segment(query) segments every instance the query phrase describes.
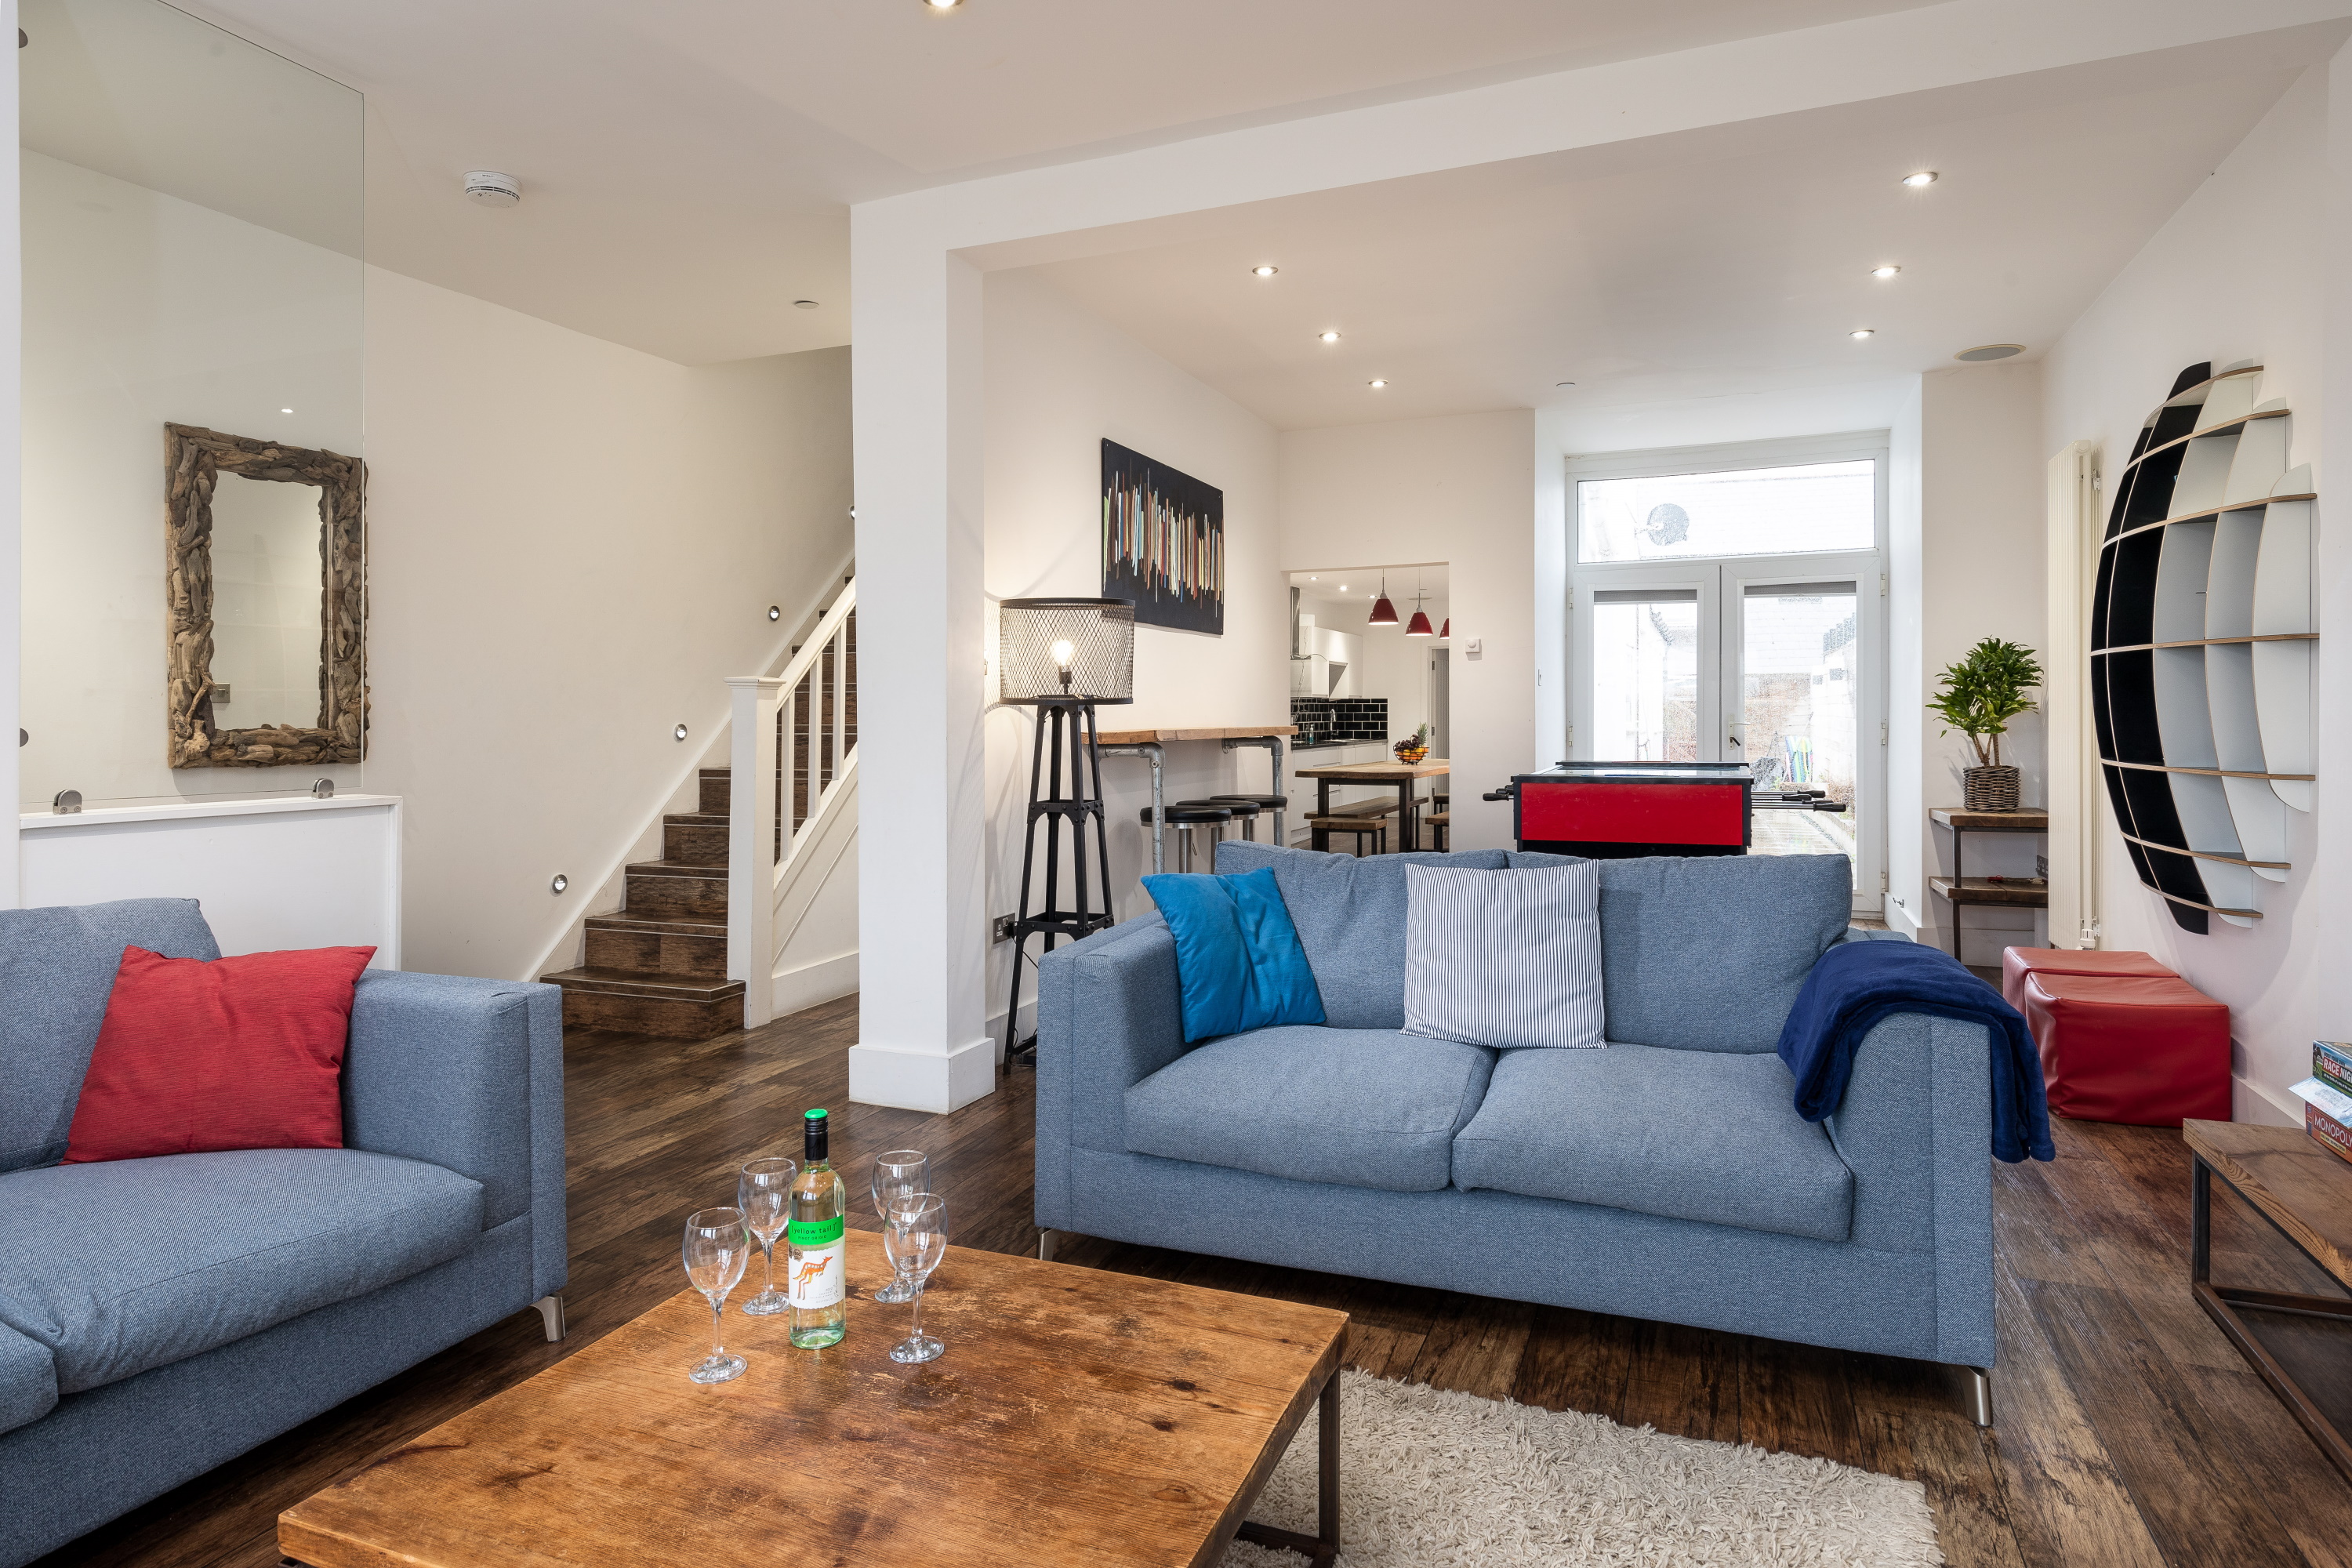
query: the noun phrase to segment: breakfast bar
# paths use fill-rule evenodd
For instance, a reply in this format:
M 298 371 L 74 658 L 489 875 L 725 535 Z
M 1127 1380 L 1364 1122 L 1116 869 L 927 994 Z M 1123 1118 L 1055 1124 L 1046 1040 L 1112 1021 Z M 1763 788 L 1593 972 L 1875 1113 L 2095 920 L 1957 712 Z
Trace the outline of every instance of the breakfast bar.
M 1097 737 L 1100 755 L 1139 756 L 1148 760 L 1151 773 L 1152 821 L 1152 873 L 1159 874 L 1165 870 L 1164 746 L 1167 742 L 1217 741 L 1226 752 L 1248 747 L 1267 749 L 1271 755 L 1271 795 L 1283 796 L 1285 739 L 1297 733 L 1294 724 L 1229 727 L 1180 727 L 1101 731 Z M 1277 805 L 1274 811 L 1275 842 L 1284 842 L 1285 811 Z

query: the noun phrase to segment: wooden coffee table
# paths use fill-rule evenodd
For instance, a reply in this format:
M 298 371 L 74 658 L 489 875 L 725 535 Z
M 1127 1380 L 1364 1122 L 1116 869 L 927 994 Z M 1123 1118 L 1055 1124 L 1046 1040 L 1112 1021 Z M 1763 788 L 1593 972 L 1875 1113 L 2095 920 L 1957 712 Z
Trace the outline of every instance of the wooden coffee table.
M 280 1515 L 280 1551 L 311 1568 L 451 1568 L 597 1563 L 709 1568 L 751 1563 L 950 1568 L 963 1564 L 1214 1564 L 1234 1534 L 1328 1562 L 1338 1543 L 1338 1374 L 1348 1320 L 1343 1312 L 952 1247 L 930 1283 L 924 1326 L 948 1347 L 935 1363 L 901 1367 L 886 1352 L 906 1334 L 909 1310 L 866 1300 L 888 1277 L 877 1236 L 850 1232 L 851 1331 L 840 1346 L 818 1352 L 791 1349 L 785 1319 L 726 1314 L 726 1344 L 750 1362 L 744 1377 L 706 1389 L 685 1375 L 709 1348 L 709 1307 L 690 1289 Z M 1311 1537 L 1243 1522 L 1309 1407 L 1320 1401 L 1319 1534 Z

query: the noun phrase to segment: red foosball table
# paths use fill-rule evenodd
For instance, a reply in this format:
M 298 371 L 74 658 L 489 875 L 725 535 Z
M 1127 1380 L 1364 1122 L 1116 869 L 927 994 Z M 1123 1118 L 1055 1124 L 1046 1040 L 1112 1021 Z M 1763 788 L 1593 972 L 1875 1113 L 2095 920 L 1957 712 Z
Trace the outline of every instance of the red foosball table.
M 1746 855 L 1751 843 L 1754 775 L 1745 763 L 1620 762 L 1581 762 L 1515 776 L 1508 786 L 1484 798 L 1514 800 L 1515 838 L 1519 849 L 1600 858 L 1653 856 Z

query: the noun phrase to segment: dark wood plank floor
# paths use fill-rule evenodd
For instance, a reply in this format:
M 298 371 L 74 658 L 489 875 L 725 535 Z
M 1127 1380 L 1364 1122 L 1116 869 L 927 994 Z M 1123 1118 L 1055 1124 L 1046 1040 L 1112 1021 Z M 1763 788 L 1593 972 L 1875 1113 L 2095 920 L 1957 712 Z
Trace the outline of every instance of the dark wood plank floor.
M 1999 1426 L 1981 1432 L 1961 1415 L 1946 1373 L 1920 1363 L 1091 1241 L 1072 1244 L 1066 1260 L 1339 1307 L 1352 1314 L 1352 1360 L 1370 1372 L 1701 1436 L 1832 1458 L 1923 1481 L 1935 1503 L 1948 1561 L 1969 1568 L 2136 1568 L 2157 1564 L 2352 1568 L 2352 1492 L 2191 1300 L 2186 1288 L 2188 1160 L 2176 1133 L 2061 1122 L 2055 1163 L 1996 1168 L 2000 1358 L 1994 1378 Z M 698 1045 L 577 1033 L 567 1047 L 572 1265 L 569 1341 L 546 1345 L 535 1314 L 520 1314 L 54 1555 L 43 1568 L 81 1563 L 271 1568 L 277 1511 L 642 1312 L 683 1287 L 676 1248 L 685 1214 L 730 1197 L 735 1163 L 759 1151 L 797 1153 L 799 1112 L 820 1103 L 835 1110 L 835 1150 L 856 1194 L 873 1152 L 903 1145 L 929 1149 L 961 1245 L 1031 1251 L 1032 1079 L 1016 1072 L 992 1097 L 945 1118 L 847 1104 L 845 1054 L 855 1035 L 854 1004 L 846 1001 Z M 2248 1285 L 2325 1292 L 2326 1282 L 2260 1221 L 2217 1197 L 2216 1275 Z

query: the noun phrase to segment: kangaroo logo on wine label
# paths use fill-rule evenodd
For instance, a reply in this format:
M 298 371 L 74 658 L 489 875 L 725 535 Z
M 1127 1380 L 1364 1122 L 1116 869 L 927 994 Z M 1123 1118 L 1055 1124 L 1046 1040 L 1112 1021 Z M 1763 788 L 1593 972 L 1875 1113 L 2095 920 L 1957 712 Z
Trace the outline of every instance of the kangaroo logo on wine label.
M 844 1270 L 845 1244 L 836 1242 L 829 1246 L 807 1249 L 793 1255 L 787 1288 L 792 1307 L 798 1310 L 814 1310 L 831 1307 L 845 1299 Z

